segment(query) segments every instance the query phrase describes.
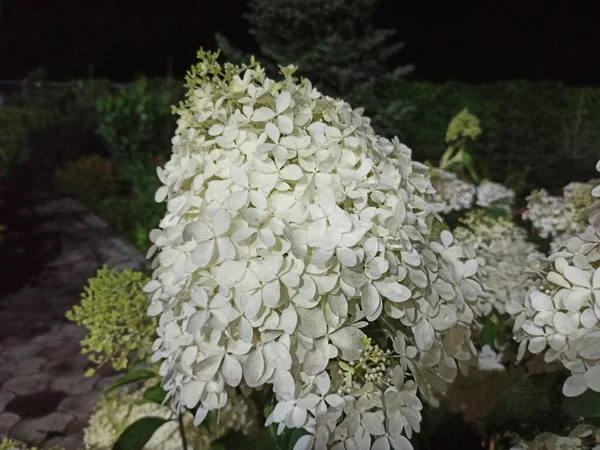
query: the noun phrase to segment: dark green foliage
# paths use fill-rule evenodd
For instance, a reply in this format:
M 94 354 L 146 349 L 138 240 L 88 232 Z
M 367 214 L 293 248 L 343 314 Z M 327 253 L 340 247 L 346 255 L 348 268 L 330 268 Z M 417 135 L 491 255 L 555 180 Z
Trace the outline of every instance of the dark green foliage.
M 545 187 L 555 192 L 571 181 L 591 179 L 595 176 L 595 165 L 600 144 L 600 90 L 595 88 L 575 88 L 552 82 L 536 82 L 514 81 L 485 85 L 471 85 L 460 83 L 433 84 L 429 83 L 399 83 L 389 95 L 402 98 L 414 104 L 415 108 L 397 132 L 403 142 L 413 149 L 415 159 L 436 161 L 442 155 L 446 146 L 444 140 L 449 121 L 465 107 L 481 121 L 482 135 L 472 144 L 470 151 L 479 174 L 494 181 L 504 182 L 525 193 L 535 188 Z
M 31 153 L 31 136 L 40 130 L 48 128 L 54 121 L 53 117 L 44 110 L 34 109 L 28 109 L 16 107 L 2 107 L 0 110 L 0 179 L 7 177 L 10 171 L 29 160 Z
M 46 117 L 34 128 L 30 129 L 27 135 L 28 149 L 27 161 L 32 171 L 37 173 L 36 177 L 45 183 L 52 177 L 56 169 L 63 167 L 69 162 L 91 154 L 105 155 L 105 150 L 101 140 L 96 133 L 96 98 L 113 89 L 107 80 L 79 81 L 58 84 L 26 80 L 19 92 L 7 97 L 7 104 L 29 111 L 38 111 Z
M 152 371 L 143 369 L 141 370 L 135 370 L 135 369 L 128 372 L 117 379 L 107 388 L 106 392 L 109 392 L 115 389 L 128 384 L 134 383 L 152 378 L 158 377 L 158 374 Z
M 120 165 L 125 164 L 147 164 L 156 156 L 167 156 L 170 152 L 170 141 L 175 129 L 175 118 L 171 113 L 171 107 L 181 97 L 180 90 L 166 81 L 141 78 L 125 89 L 104 95 L 97 101 L 98 127 L 98 132 L 103 139 L 109 150 L 112 158 Z
M 565 397 L 562 393 L 562 386 L 567 375 L 562 371 L 529 375 L 514 382 L 501 392 L 488 419 L 488 425 L 494 433 L 501 433 L 507 431 L 515 432 L 529 440 L 541 432 L 552 432 L 560 435 L 564 435 L 572 430 L 576 424 L 583 423 L 594 425 L 599 424 L 600 410 L 600 394 L 589 390 L 575 398 Z
M 25 146 L 27 134 L 27 125 L 29 117 L 28 111 L 22 109 L 12 108 L 2 108 L 0 111 L 0 179 L 5 178 L 13 168 L 26 160 L 27 155 L 25 150 Z
M 128 194 L 124 195 L 107 197 L 94 206 L 95 211 L 117 231 L 123 235 L 140 250 L 145 251 L 150 247 L 149 233 L 152 229 L 157 227 L 160 220 L 164 215 L 165 209 L 165 204 L 155 202 L 154 195 L 160 184 L 156 171 L 156 165 L 125 164 L 119 167 L 119 174 L 128 186 Z
M 162 387 L 160 382 L 158 384 L 149 388 L 145 391 L 143 395 L 143 399 L 155 403 L 160 404 L 164 404 L 167 394 Z
M 403 47 L 402 43 L 394 40 L 395 30 L 376 28 L 372 17 L 380 0 L 253 0 L 249 3 L 250 11 L 246 16 L 251 34 L 255 37 L 260 49 L 257 59 L 262 63 L 271 77 L 277 76 L 277 67 L 292 64 L 299 66 L 299 74 L 309 79 L 323 93 L 344 99 L 356 107 L 364 107 L 379 133 L 385 135 L 392 135 L 410 108 L 402 97 L 388 96 L 389 89 L 413 69 L 410 65 L 393 67 L 392 61 Z M 235 63 L 248 62 L 249 58 L 229 44 L 223 36 L 217 35 L 217 41 L 227 60 Z
M 164 419 L 157 417 L 145 417 L 138 420 L 125 429 L 119 437 L 113 447 L 113 450 L 141 450 L 144 446 L 152 437 L 156 430 L 169 421 L 168 419 Z
M 55 177 L 55 185 L 59 191 L 78 200 L 87 205 L 93 206 L 104 199 L 117 193 L 119 188 L 119 183 L 113 165 L 109 160 L 98 155 L 90 155 L 70 163 L 64 168 L 57 171 Z

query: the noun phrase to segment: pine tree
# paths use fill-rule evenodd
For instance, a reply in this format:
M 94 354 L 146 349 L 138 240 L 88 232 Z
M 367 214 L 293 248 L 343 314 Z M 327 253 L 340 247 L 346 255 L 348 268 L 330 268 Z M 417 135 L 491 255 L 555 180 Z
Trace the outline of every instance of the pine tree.
M 249 30 L 259 45 L 260 53 L 257 57 L 269 71 L 276 71 L 278 66 L 293 64 L 299 66 L 299 74 L 308 77 L 319 90 L 328 95 L 343 98 L 355 106 L 364 107 L 372 118 L 378 133 L 385 134 L 397 134 L 401 125 L 402 116 L 411 108 L 401 99 L 390 98 L 389 90 L 413 69 L 410 65 L 392 68 L 391 61 L 403 47 L 403 43 L 390 41 L 395 34 L 394 30 L 376 28 L 373 22 L 373 15 L 379 0 L 249 0 L 250 11 L 245 17 L 249 23 Z M 242 53 L 230 45 L 224 37 L 218 35 L 217 40 L 226 57 L 234 63 L 244 58 Z

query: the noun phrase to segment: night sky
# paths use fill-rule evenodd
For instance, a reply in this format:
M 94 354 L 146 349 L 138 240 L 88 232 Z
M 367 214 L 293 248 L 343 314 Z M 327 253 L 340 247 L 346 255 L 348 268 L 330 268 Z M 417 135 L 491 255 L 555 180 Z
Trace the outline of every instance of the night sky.
M 227 36 L 233 43 L 247 51 L 257 50 L 242 15 L 245 10 L 246 0 L 211 0 L 158 2 L 134 0 L 0 0 L 2 7 L 0 19 L 0 79 L 21 79 L 29 70 L 41 66 L 49 70 L 51 79 L 60 80 L 88 77 L 90 64 L 94 65 L 94 75 L 120 81 L 130 80 L 137 75 L 162 76 L 166 75 L 168 55 L 173 56 L 175 77 L 181 77 L 195 60 L 195 53 L 200 46 L 215 48 L 214 33 L 218 31 Z M 571 2 L 547 2 L 486 0 L 457 2 L 384 0 L 377 12 L 377 25 L 398 30 L 397 37 L 406 43 L 397 63 L 411 62 L 417 67 L 410 79 L 434 81 L 454 80 L 482 83 L 506 79 L 558 80 L 573 85 L 600 85 L 600 6 L 584 6 Z

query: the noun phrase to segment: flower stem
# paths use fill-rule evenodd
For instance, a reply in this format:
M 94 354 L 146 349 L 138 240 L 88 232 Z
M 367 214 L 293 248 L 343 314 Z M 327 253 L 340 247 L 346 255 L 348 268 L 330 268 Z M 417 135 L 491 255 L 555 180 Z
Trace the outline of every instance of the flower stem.
M 182 415 L 179 415 L 178 419 L 179 427 L 179 431 L 181 436 L 182 442 L 182 448 L 183 450 L 187 450 L 187 441 L 186 437 L 185 432 Z

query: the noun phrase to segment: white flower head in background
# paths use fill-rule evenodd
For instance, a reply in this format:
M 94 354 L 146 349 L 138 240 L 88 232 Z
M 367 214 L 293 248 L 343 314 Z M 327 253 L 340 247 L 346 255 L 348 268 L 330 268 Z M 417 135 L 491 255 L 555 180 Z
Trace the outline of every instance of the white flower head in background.
M 535 450 L 539 449 L 568 450 L 600 450 L 600 428 L 592 425 L 580 424 L 575 427 L 567 436 L 561 436 L 553 433 L 545 432 L 538 435 L 531 441 L 527 441 L 517 436 L 513 436 L 514 443 L 510 450 Z
M 431 181 L 433 188 L 428 197 L 433 211 L 443 214 L 448 214 L 454 211 L 460 211 L 472 208 L 475 200 L 477 189 L 474 185 L 465 182 L 459 179 L 454 173 L 441 169 L 432 169 Z
M 377 136 L 362 113 L 343 101 L 320 95 L 307 79 L 295 80 L 292 67 L 282 68 L 283 81 L 269 80 L 258 63 L 247 66 L 219 65 L 214 54 L 200 52 L 201 61 L 188 75 L 188 98 L 180 107 L 172 157 L 158 173 L 162 183 L 155 200 L 167 202 L 167 214 L 152 233 L 153 279 L 145 288 L 151 299 L 149 314 L 160 316 L 153 361 L 162 361 L 160 372 L 175 409 L 197 407 L 195 424 L 228 403 L 226 386 L 256 388 L 271 385 L 277 401 L 266 423 L 277 423 L 279 433 L 286 428 L 303 428 L 308 434 L 298 441 L 296 448 L 379 448 L 412 449 L 407 437 L 419 431 L 422 404 L 417 395 L 433 391 L 428 382 L 436 376 L 440 384 L 452 382 L 458 368 L 476 356 L 469 332 L 481 288 L 475 277 L 478 262 L 469 258 L 447 230 L 441 233 L 440 243 L 428 239 L 435 214 L 424 195 L 431 191 L 427 166 L 411 161 L 411 151 L 395 139 L 391 141 Z M 370 323 L 391 333 L 382 348 L 362 331 Z
M 491 182 L 486 182 L 477 186 L 477 196 L 476 205 L 486 208 L 501 208 L 507 211 L 511 211 L 515 196 L 515 192 L 511 189 L 499 183 Z
M 484 345 L 481 349 L 478 355 L 478 369 L 481 371 L 505 371 L 506 367 L 501 363 L 503 356 L 501 352 L 497 353 L 488 345 Z
M 528 259 L 533 256 L 541 257 L 534 244 L 527 241 L 527 232 L 509 219 L 492 217 L 481 210 L 469 211 L 461 221 L 462 225 L 454 230 L 456 240 L 464 246 L 472 246 L 479 260 L 478 276 L 487 295 L 481 297 L 478 306 L 480 315 L 487 316 L 495 312 L 505 314 L 505 305 L 509 302 L 514 302 L 522 304 L 533 284 L 527 271 L 528 265 Z
M 543 238 L 551 238 L 550 248 L 553 253 L 559 250 L 566 240 L 584 231 L 588 225 L 588 218 L 596 222 L 598 207 L 593 209 L 593 191 L 597 191 L 597 179 L 585 183 L 573 182 L 564 187 L 562 196 L 552 196 L 544 189 L 534 191 L 527 199 L 527 207 L 522 217 L 531 221 L 538 234 Z
M 531 292 L 522 306 L 516 303 L 506 307 L 508 312 L 515 315 L 514 337 L 520 343 L 519 359 L 527 349 L 533 354 L 544 352 L 546 362 L 559 361 L 572 373 L 563 386 L 563 393 L 567 396 L 577 396 L 589 389 L 600 393 L 600 269 L 597 264 L 600 259 L 600 230 L 590 225 L 587 230 L 577 236 L 567 240 L 561 250 L 550 255 L 549 259 L 540 261 L 534 273 L 536 288 Z

